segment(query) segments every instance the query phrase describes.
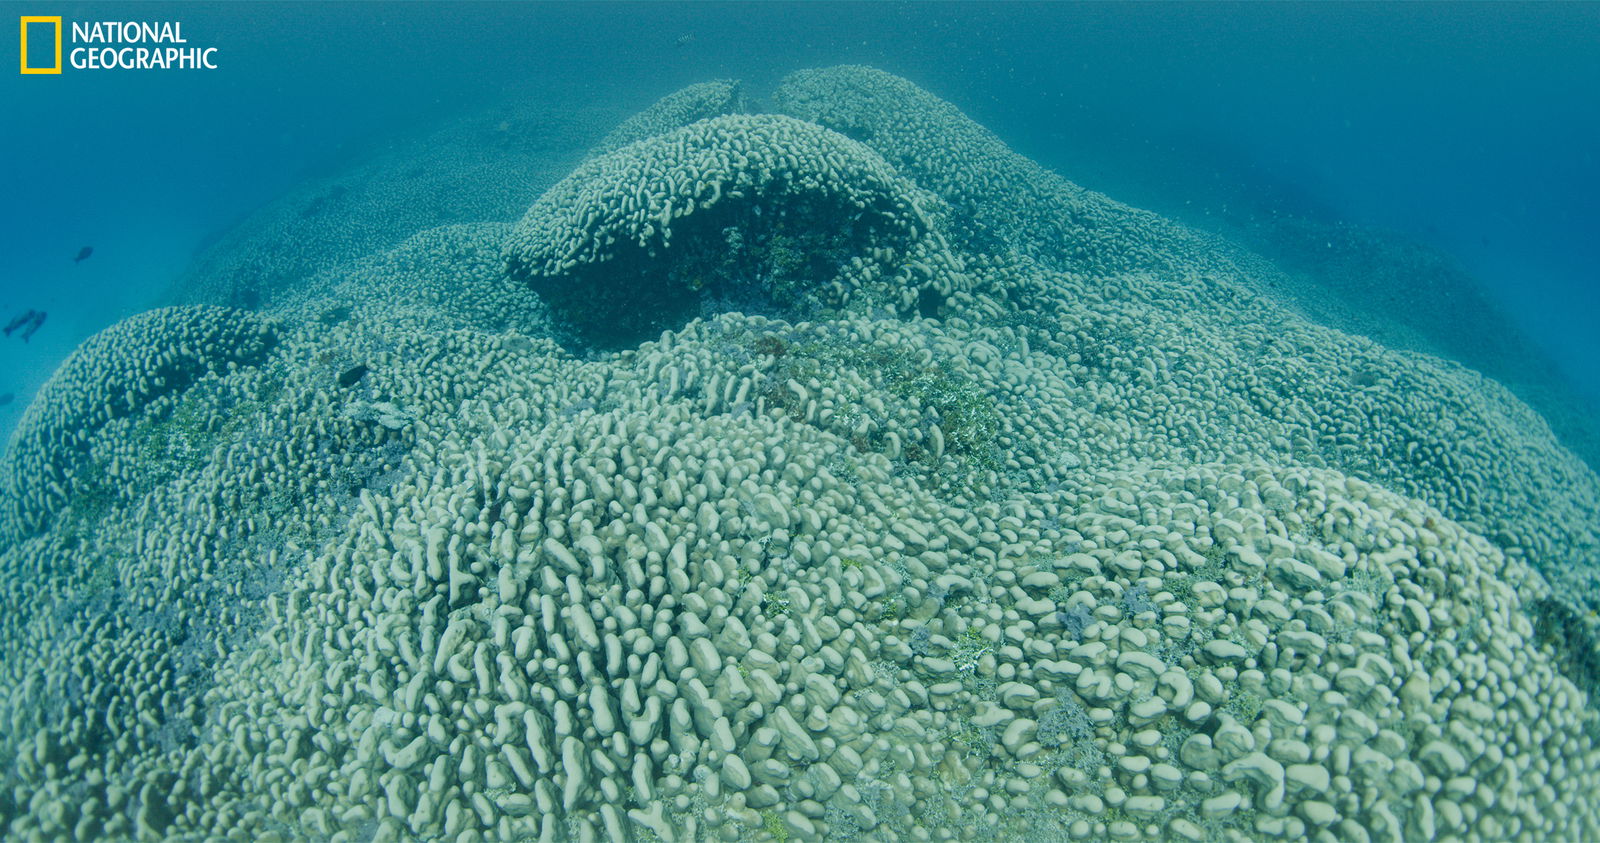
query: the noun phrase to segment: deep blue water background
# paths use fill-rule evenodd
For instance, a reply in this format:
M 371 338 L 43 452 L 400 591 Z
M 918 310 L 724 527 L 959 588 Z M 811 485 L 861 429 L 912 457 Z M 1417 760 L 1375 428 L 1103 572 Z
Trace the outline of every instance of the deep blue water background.
M 180 20 L 191 43 L 219 46 L 220 71 L 15 74 L 14 36 L 7 35 L 0 91 L 0 322 L 27 307 L 49 310 L 50 320 L 32 341 L 0 340 L 0 390 L 18 398 L 0 409 L 0 433 L 9 430 L 34 389 L 82 338 L 155 302 L 203 241 L 312 173 L 382 142 L 537 83 L 553 104 L 600 99 L 634 110 L 688 82 L 735 76 L 762 90 L 793 68 L 863 62 L 906 76 L 963 109 L 1026 155 L 1114 198 L 1197 222 L 1286 212 L 1389 228 L 1450 252 L 1555 360 L 1591 402 L 1600 394 L 1600 83 L 1600 4 L 790 5 L 163 4 L 7 2 L 5 15 L 61 15 L 68 19 Z M 71 259 L 84 244 L 96 253 L 79 266 Z

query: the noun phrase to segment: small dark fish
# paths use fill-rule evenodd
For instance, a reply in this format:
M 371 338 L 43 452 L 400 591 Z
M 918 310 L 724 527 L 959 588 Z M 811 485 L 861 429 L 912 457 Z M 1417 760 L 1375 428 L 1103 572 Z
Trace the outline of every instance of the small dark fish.
M 5 393 L 0 393 L 0 406 L 4 406 L 12 403 L 15 397 L 13 393 L 7 392 Z
M 43 311 L 30 311 L 32 317 L 28 324 L 22 328 L 21 337 L 25 343 L 36 333 L 43 324 L 47 317 L 47 313 Z
M 34 311 L 30 309 L 23 313 L 15 317 L 8 323 L 3 332 L 5 336 L 9 337 L 14 331 L 26 324 L 33 318 Z
M 368 366 L 361 364 L 350 369 L 341 374 L 338 379 L 339 385 L 343 388 L 348 388 L 353 386 L 364 378 L 370 371 Z
M 82 246 L 73 262 L 80 263 L 91 256 L 94 250 L 92 246 Z

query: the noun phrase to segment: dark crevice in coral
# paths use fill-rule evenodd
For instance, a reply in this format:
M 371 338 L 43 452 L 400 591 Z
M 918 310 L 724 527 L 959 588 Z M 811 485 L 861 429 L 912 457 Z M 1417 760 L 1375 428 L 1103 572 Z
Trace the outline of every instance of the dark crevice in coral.
M 1535 640 L 1541 645 L 1550 647 L 1554 654 L 1554 660 L 1561 672 L 1575 685 L 1586 692 L 1593 706 L 1600 695 L 1600 645 L 1577 611 L 1555 598 L 1541 598 L 1531 602 L 1526 609 L 1534 624 Z

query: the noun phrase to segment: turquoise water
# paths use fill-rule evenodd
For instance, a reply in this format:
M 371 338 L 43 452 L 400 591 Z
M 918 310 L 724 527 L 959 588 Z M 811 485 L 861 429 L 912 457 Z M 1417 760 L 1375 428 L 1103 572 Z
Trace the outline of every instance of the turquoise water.
M 0 826 L 15 839 L 1471 839 L 1586 840 L 1600 837 L 1600 623 L 1595 224 L 1594 6 L 355 4 L 216 5 L 43 4 L 18 14 L 181 22 L 189 43 L 216 46 L 218 69 L 5 75 L 5 225 L 0 384 L 0 601 Z

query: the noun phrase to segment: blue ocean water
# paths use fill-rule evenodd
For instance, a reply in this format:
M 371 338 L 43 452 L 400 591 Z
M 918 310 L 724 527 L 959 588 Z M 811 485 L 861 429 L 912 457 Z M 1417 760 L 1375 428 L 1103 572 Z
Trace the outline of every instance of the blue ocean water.
M 1600 834 L 1600 422 L 1600 168 L 1600 6 L 1543 4 L 26 3 L 14 14 L 181 22 L 189 41 L 218 47 L 217 70 L 0 73 L 0 325 L 33 310 L 49 317 L 0 341 L 0 560 L 0 838 L 813 840 L 974 839 L 1590 839 Z M 621 125 L 623 152 L 587 157 Z
M 888 68 L 954 101 L 1020 151 L 1084 185 L 1140 207 L 1236 230 L 1286 214 L 1381 228 L 1447 253 L 1549 358 L 1588 407 L 1600 394 L 1599 283 L 1600 168 L 1594 153 L 1600 137 L 1600 56 L 1590 47 L 1600 14 L 1593 4 L 1327 4 L 627 4 L 142 4 L 140 19 L 181 19 L 193 38 L 221 48 L 219 71 L 66 73 L 58 77 L 5 75 L 0 83 L 9 129 L 0 137 L 9 223 L 1 229 L 0 319 L 33 307 L 50 312 L 49 326 L 27 344 L 7 342 L 2 391 L 19 397 L 0 412 L 6 428 L 66 351 L 95 331 L 152 303 L 204 240 L 315 170 L 513 90 L 633 108 L 688 82 L 717 77 L 769 80 L 801 67 L 860 62 Z M 18 3 L 13 11 L 83 20 L 127 17 L 125 4 Z M 70 260 L 84 244 L 96 254 L 78 266 Z M 1411 305 L 1448 313 L 1446 301 Z

